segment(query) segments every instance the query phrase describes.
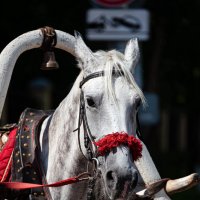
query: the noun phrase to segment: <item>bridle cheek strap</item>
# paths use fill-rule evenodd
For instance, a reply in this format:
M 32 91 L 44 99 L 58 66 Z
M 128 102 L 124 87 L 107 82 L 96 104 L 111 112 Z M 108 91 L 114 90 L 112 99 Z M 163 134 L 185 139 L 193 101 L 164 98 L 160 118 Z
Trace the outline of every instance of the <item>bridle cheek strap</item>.
M 103 156 L 107 153 L 111 151 L 112 149 L 122 145 L 125 146 L 129 147 L 129 148 L 132 153 L 133 160 L 135 161 L 142 157 L 142 145 L 141 141 L 133 136 L 131 136 L 124 132 L 118 132 L 110 134 L 109 134 L 105 136 L 96 142 L 93 143 L 98 147 L 98 154 L 99 156 Z

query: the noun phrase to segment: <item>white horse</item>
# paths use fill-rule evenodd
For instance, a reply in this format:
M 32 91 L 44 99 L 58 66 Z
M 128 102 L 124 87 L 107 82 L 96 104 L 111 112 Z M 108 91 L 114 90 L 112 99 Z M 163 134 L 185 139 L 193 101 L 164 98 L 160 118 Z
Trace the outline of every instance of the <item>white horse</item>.
M 76 41 L 75 50 L 81 71 L 71 91 L 56 110 L 52 117 L 46 120 L 42 126 L 42 133 L 40 137 L 41 151 L 41 161 L 44 166 L 47 182 L 51 183 L 67 177 L 74 176 L 86 170 L 86 166 L 87 162 L 82 155 L 79 149 L 78 138 L 78 134 L 72 131 L 77 128 L 81 90 L 79 87 L 80 83 L 84 78 L 96 72 L 104 71 L 105 75 L 87 81 L 82 87 L 84 95 L 86 114 L 92 137 L 97 140 L 110 133 L 123 131 L 132 135 L 136 135 L 136 116 L 140 103 L 145 101 L 142 92 L 138 87 L 131 73 L 136 65 L 138 58 L 139 51 L 137 41 L 133 39 L 127 45 L 124 55 L 114 50 L 106 52 L 100 51 L 93 53 L 84 43 L 80 36 L 76 36 Z M 99 169 L 101 172 L 102 185 L 98 190 L 103 190 L 104 198 L 98 199 L 115 199 L 120 198 L 125 193 L 124 198 L 127 199 L 129 191 L 133 192 L 138 180 L 138 173 L 132 159 L 130 150 L 125 146 L 119 146 L 116 150 L 109 153 L 104 157 L 98 157 L 100 164 Z M 61 187 L 54 189 L 50 189 L 52 195 L 54 199 L 85 199 L 87 183 L 77 184 L 77 185 Z M 83 129 L 81 127 L 81 136 L 80 141 L 83 152 L 87 158 L 87 153 L 84 146 Z M 113 70 L 119 70 L 125 75 L 115 77 L 112 74 Z M 47 149 L 46 141 L 49 141 Z
M 57 47 L 66 50 L 75 56 L 81 71 L 70 92 L 55 111 L 53 115 L 49 117 L 43 122 L 40 136 L 40 161 L 46 175 L 47 182 L 51 183 L 77 175 L 87 170 L 87 166 L 90 159 L 85 159 L 90 156 L 84 144 L 85 140 L 84 135 L 84 131 L 89 138 L 90 142 L 90 151 L 96 163 L 98 175 L 95 183 L 93 199 L 105 200 L 108 199 L 136 199 L 135 194 L 139 187 L 138 182 L 148 184 L 160 179 L 160 177 L 148 152 L 148 151 L 143 143 L 142 157 L 135 161 L 133 160 L 132 153 L 126 145 L 121 145 L 114 148 L 105 155 L 96 155 L 97 149 L 95 142 L 109 134 L 118 132 L 128 133 L 128 135 L 136 137 L 136 131 L 137 127 L 136 118 L 140 103 L 145 104 L 145 99 L 143 94 L 137 85 L 134 78 L 134 69 L 137 63 L 139 56 L 138 40 L 133 39 L 128 42 L 125 48 L 124 54 L 114 50 L 108 51 L 98 51 L 94 53 L 86 46 L 82 39 L 78 34 L 74 37 L 57 30 L 58 39 Z M 12 71 L 17 58 L 25 50 L 41 46 L 43 37 L 41 31 L 37 30 L 21 36 L 5 48 L 0 57 L 0 112 L 2 110 Z M 86 199 L 88 185 L 86 181 L 80 183 L 54 188 L 50 188 L 50 193 L 53 199 L 58 200 L 63 200 Z M 80 113 L 80 103 L 84 103 L 84 112 L 83 117 L 88 119 L 78 126 Z M 165 200 L 170 198 L 162 190 L 154 195 L 155 199 Z M 30 42 L 27 44 L 27 38 L 32 38 Z M 86 122 L 86 128 L 82 125 Z M 80 129 L 74 132 L 78 127 Z M 9 59 L 12 55 L 13 59 Z

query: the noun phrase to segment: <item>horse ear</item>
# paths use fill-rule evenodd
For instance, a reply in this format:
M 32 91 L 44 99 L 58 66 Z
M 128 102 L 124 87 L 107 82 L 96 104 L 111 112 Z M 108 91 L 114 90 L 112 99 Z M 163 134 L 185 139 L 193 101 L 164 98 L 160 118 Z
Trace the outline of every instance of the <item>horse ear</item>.
M 134 39 L 129 40 L 126 46 L 124 54 L 126 60 L 128 61 L 129 65 L 130 71 L 133 71 L 139 59 L 139 55 L 140 55 L 139 51 L 139 47 L 137 38 L 132 38 Z
M 84 67 L 88 66 L 88 63 L 94 60 L 95 60 L 95 58 L 92 51 L 91 51 L 89 47 L 87 47 L 87 46 L 83 40 L 80 33 L 76 31 L 74 33 L 76 41 L 75 44 L 75 53 L 77 60 L 78 58 L 80 68 L 84 69 Z

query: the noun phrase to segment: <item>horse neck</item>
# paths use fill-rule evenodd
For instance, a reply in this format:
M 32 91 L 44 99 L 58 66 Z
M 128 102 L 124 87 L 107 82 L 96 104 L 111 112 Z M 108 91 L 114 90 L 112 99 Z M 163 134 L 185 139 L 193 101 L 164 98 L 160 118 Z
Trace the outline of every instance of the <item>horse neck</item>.
M 79 163 L 82 158 L 78 146 L 78 142 L 77 133 L 72 131 L 77 128 L 78 123 L 79 101 L 80 93 L 79 84 L 82 79 L 82 72 L 77 79 L 75 83 L 67 97 L 63 100 L 53 115 L 49 120 L 49 127 L 45 129 L 48 130 L 46 134 L 44 132 L 42 141 L 46 146 L 45 148 L 43 144 L 43 149 L 41 158 L 44 165 L 45 170 L 46 174 L 47 182 L 52 182 L 66 178 L 77 174 L 82 171 L 81 166 L 77 167 Z M 48 124 L 48 122 L 45 123 Z
M 47 182 L 50 183 L 61 180 L 78 175 L 86 170 L 86 161 L 83 157 L 79 150 L 78 137 L 77 133 L 72 131 L 77 128 L 78 124 L 79 102 L 80 104 L 80 93 L 79 84 L 82 79 L 82 74 L 80 74 L 75 83 L 71 91 L 67 97 L 63 100 L 53 115 L 43 123 L 43 127 L 40 135 L 40 144 L 42 148 L 41 155 L 41 161 L 43 164 Z M 54 200 L 55 199 L 85 199 L 87 192 L 87 182 L 82 182 L 73 187 L 69 185 L 65 187 L 50 188 L 50 192 Z M 103 187 L 102 182 L 98 181 L 95 185 L 95 194 L 99 194 L 92 199 L 104 200 L 108 199 L 102 189 Z

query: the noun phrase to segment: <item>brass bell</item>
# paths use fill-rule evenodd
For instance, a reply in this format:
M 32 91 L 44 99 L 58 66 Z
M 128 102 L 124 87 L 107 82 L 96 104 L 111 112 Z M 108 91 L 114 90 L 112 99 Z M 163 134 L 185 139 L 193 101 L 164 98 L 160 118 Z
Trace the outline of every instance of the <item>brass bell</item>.
M 59 67 L 59 65 L 55 59 L 55 55 L 53 51 L 47 51 L 45 52 L 44 53 L 44 59 L 42 64 L 41 67 L 42 70 L 49 70 L 58 69 Z

